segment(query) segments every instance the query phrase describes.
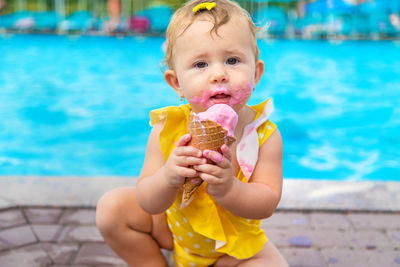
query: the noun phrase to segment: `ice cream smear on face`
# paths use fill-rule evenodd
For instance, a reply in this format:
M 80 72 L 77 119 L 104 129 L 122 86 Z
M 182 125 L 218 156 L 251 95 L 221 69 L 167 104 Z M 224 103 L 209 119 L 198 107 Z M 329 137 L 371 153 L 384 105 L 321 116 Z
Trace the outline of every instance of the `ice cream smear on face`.
M 228 136 L 234 137 L 234 131 L 238 121 L 238 116 L 236 112 L 229 105 L 225 104 L 215 104 L 207 109 L 206 111 L 202 112 L 196 114 L 197 119 L 201 121 L 210 120 L 216 122 L 222 126 L 228 132 Z
M 232 107 L 238 104 L 245 104 L 247 99 L 251 94 L 253 90 L 254 86 L 252 82 L 245 82 L 241 84 L 236 86 L 232 90 L 228 88 L 228 87 L 224 85 L 220 86 L 216 86 L 210 90 L 206 90 L 201 96 L 196 96 L 189 99 L 188 100 L 191 104 L 195 104 L 204 106 L 208 108 L 216 104 L 227 104 Z

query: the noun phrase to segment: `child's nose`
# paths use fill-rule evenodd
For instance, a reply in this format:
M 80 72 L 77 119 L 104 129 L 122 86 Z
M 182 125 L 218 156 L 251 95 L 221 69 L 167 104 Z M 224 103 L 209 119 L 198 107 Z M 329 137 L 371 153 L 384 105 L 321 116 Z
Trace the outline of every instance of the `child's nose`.
M 211 71 L 212 71 L 212 82 L 217 83 L 223 82 L 227 82 L 228 80 L 228 75 L 227 75 L 225 67 L 223 66 L 217 65 L 219 66 L 215 66 Z

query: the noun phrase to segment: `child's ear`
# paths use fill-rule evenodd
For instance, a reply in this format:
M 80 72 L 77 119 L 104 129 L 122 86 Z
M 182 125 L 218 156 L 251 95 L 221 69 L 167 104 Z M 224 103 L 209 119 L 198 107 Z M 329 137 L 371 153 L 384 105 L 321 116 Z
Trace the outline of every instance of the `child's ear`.
M 179 97 L 183 98 L 184 96 L 181 88 L 175 71 L 169 69 L 164 72 L 164 76 L 165 80 L 175 91 L 178 95 Z
M 257 85 L 261 78 L 264 72 L 264 66 L 265 68 L 263 60 L 257 60 L 255 67 L 255 85 Z

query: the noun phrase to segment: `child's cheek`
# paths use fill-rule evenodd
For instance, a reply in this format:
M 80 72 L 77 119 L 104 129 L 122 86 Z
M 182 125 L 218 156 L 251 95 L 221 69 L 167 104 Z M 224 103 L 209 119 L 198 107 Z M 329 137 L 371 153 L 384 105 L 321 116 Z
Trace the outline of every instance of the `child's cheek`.
M 239 104 L 246 104 L 253 91 L 253 84 L 250 82 L 248 82 L 237 86 L 234 90 L 234 93 L 232 97 L 230 102 L 230 106 L 236 105 Z

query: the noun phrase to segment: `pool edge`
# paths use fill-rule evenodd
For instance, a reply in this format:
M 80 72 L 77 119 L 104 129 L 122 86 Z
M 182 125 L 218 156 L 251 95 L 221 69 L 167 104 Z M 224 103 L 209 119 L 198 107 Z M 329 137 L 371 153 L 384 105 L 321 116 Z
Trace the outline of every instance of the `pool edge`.
M 309 210 L 334 211 L 366 211 L 396 212 L 400 211 L 400 182 L 368 181 L 360 181 L 304 180 L 285 178 L 282 197 L 278 210 L 298 210 L 305 211 Z M 104 193 L 114 188 L 122 186 L 132 186 L 136 185 L 137 177 L 78 177 L 74 176 L 66 177 L 17 176 L 0 176 L 0 210 L 16 207 L 32 206 L 41 207 L 95 207 L 98 200 Z

